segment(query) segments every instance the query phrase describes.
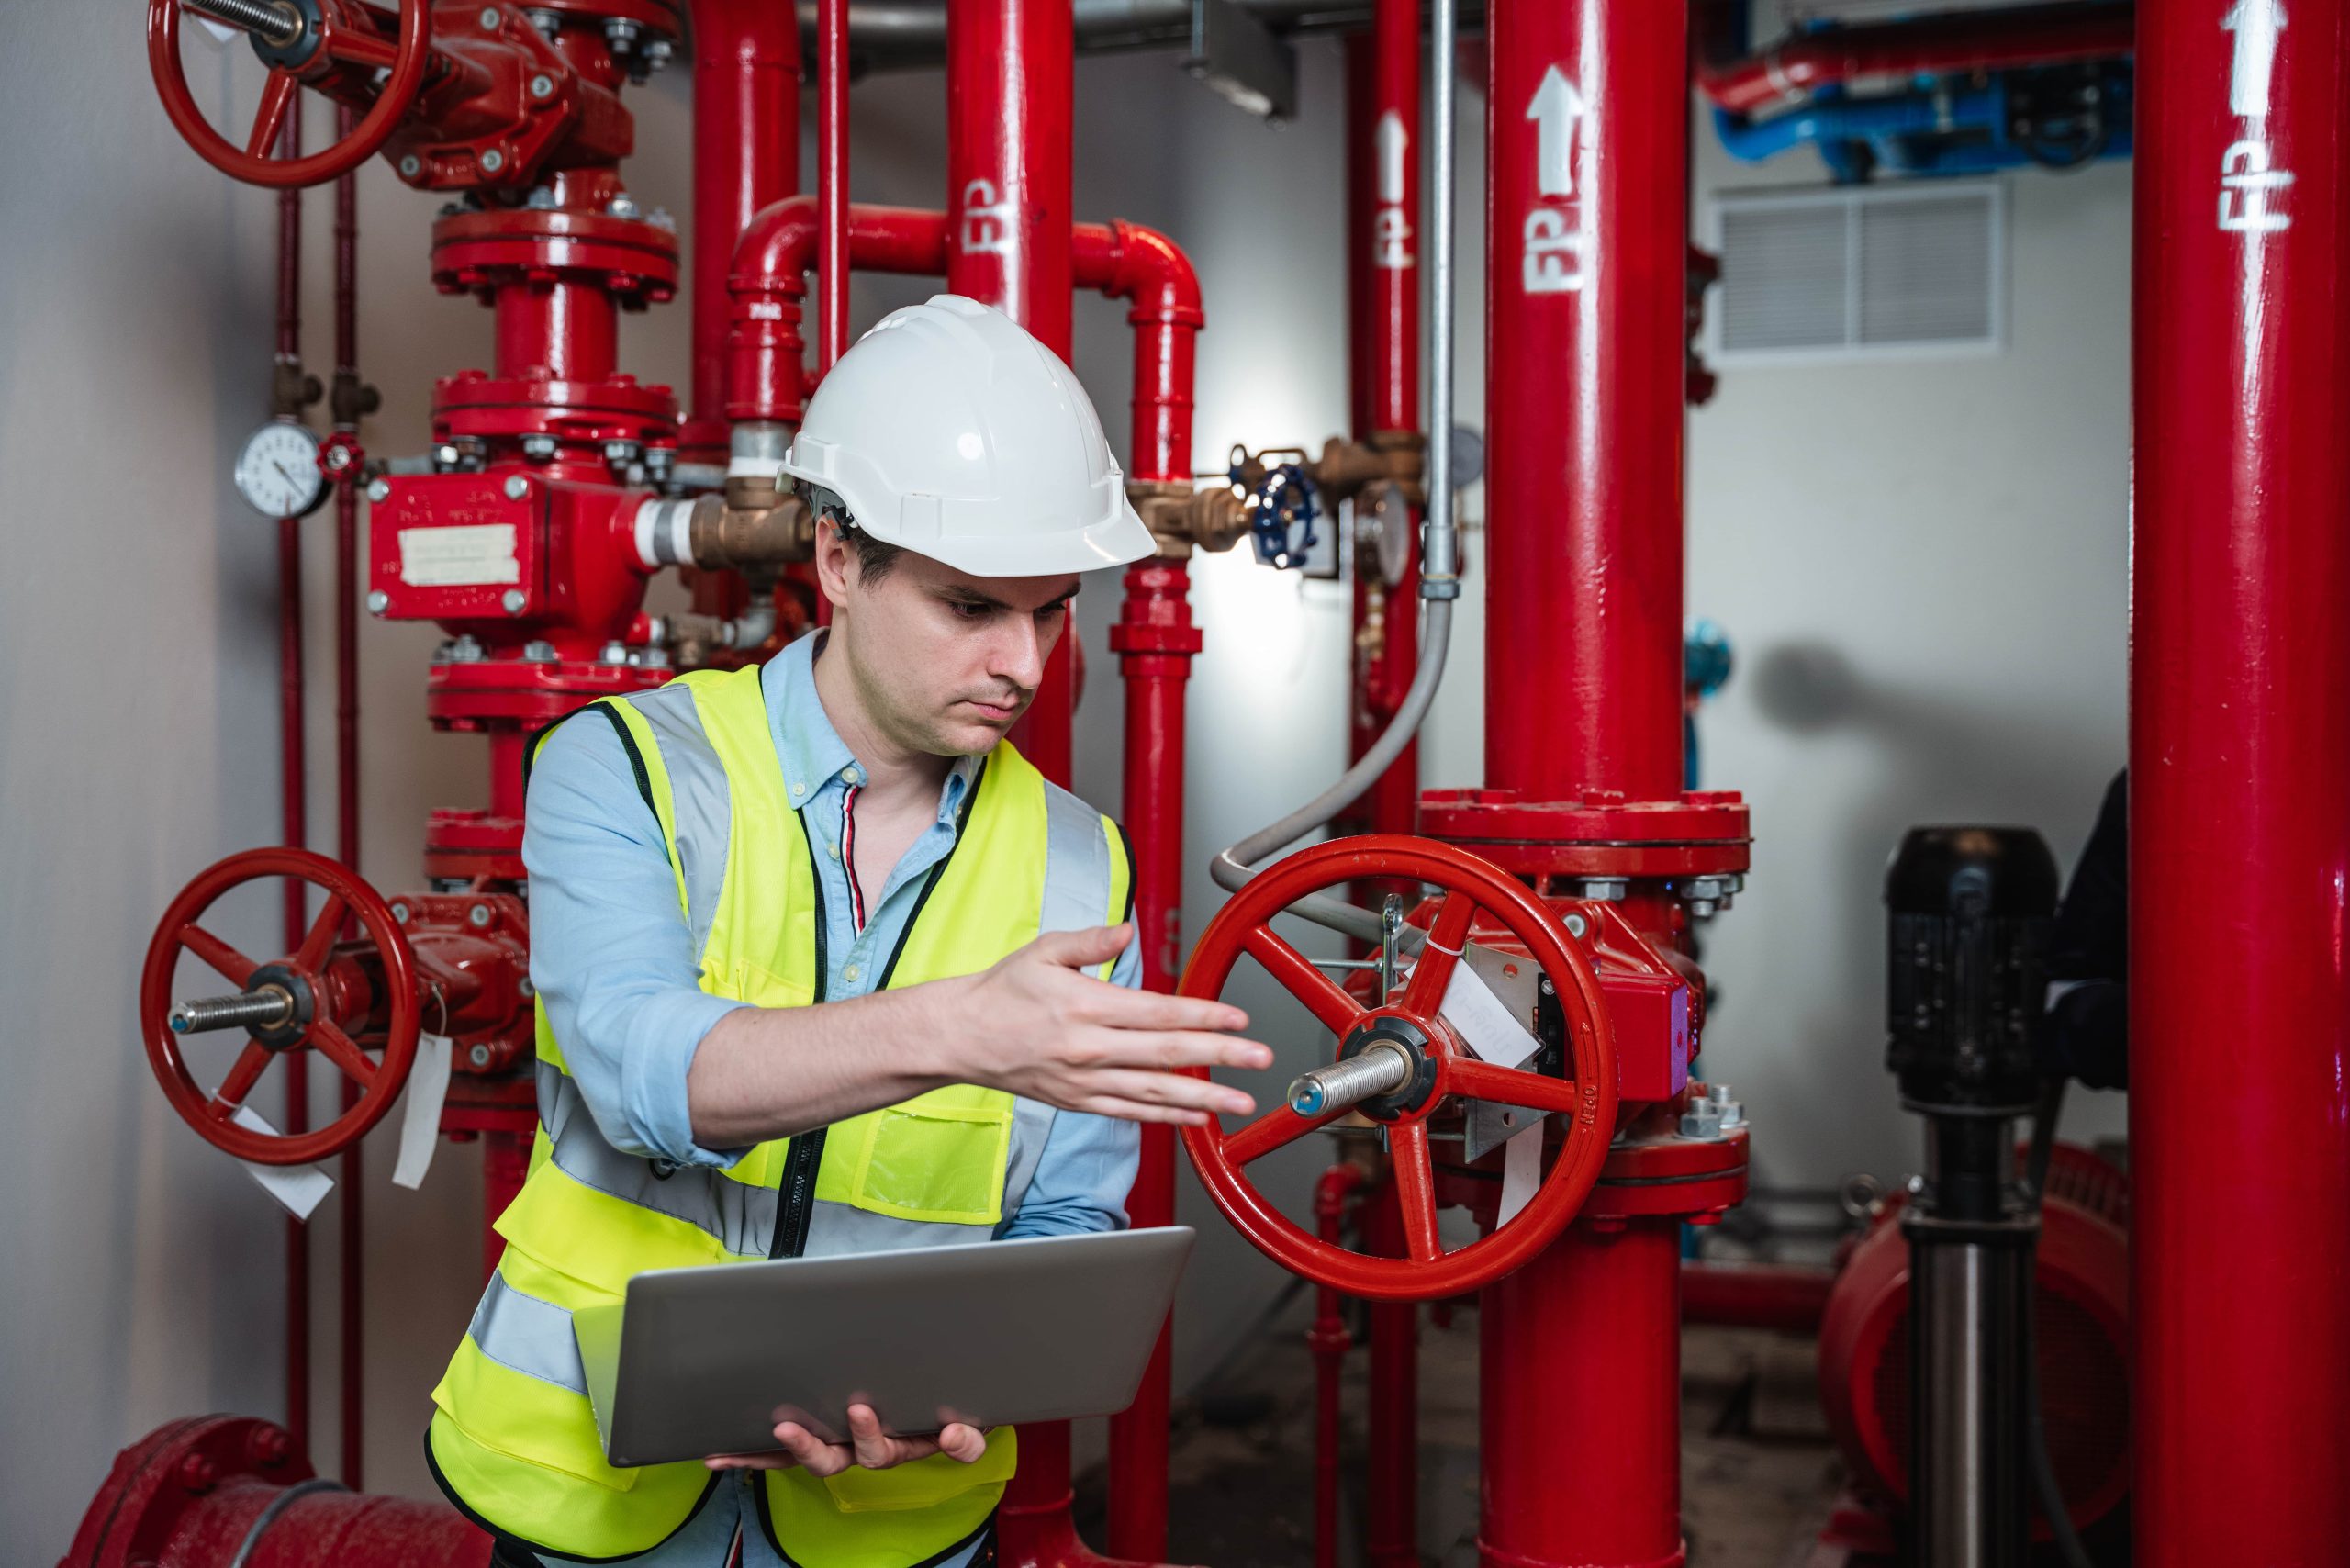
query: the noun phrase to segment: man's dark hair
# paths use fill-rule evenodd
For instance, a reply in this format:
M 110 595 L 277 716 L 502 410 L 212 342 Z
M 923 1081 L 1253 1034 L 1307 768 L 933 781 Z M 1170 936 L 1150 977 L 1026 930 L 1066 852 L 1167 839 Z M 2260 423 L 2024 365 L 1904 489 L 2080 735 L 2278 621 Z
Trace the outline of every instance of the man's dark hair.
M 894 567 L 904 548 L 875 538 L 857 525 L 837 496 L 810 487 L 808 498 L 819 520 L 830 519 L 856 554 L 861 586 L 877 586 Z

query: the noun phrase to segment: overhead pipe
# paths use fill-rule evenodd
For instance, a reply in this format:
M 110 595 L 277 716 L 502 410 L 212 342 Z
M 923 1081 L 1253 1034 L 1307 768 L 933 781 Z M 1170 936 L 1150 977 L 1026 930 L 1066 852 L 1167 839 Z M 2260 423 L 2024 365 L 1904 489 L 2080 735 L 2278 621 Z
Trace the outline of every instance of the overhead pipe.
M 934 67 L 948 60 L 949 10 L 934 0 L 853 0 L 848 10 L 849 50 L 856 71 Z M 1074 52 L 1097 53 L 1189 47 L 1192 19 L 1192 0 L 1075 0 L 1060 8 L 1070 21 Z M 1235 0 L 1237 6 L 1278 31 L 1296 36 L 1358 29 L 1371 21 L 1371 0 Z M 816 50 L 822 0 L 802 0 L 796 8 L 800 37 L 810 53 Z
M 2132 7 L 2127 4 L 2072 3 L 2037 7 L 1980 10 L 1910 21 L 1824 28 L 1795 36 L 1760 52 L 1718 58 L 1719 22 L 1735 18 L 1737 0 L 1712 8 L 1718 25 L 1695 72 L 1697 88 L 1717 106 L 1739 114 L 1801 101 L 1818 89 L 1870 76 L 1911 77 L 1942 75 L 2109 58 L 2131 52 L 2133 39 Z
M 2235 9 L 2151 0 L 2138 8 L 2139 158 L 2134 162 L 2129 969 L 2134 1551 L 2142 1568 L 2340 1561 L 2350 1517 L 2335 1456 L 2350 1448 L 2350 958 L 2345 958 L 2344 887 L 2350 887 L 2349 626 L 2339 608 L 2350 573 L 2350 448 L 2340 440 L 2350 308 L 2338 284 L 2350 218 L 2343 122 L 2350 11 L 2343 0 L 2250 0 Z

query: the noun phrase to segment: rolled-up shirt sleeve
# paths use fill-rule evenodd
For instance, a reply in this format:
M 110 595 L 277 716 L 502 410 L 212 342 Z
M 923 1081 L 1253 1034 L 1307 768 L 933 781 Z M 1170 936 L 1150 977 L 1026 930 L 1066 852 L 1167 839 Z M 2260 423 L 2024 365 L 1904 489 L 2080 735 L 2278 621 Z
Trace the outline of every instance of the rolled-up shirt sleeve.
M 1125 1204 L 1139 1168 L 1140 1124 L 1123 1119 L 1063 1110 L 1056 1114 L 1019 1211 L 1002 1228 L 1002 1238 L 1087 1233 L 1125 1228 L 1128 1222 Z M 1110 982 L 1138 990 L 1142 981 L 1138 935 L 1118 958 Z
M 606 1141 L 626 1153 L 683 1164 L 730 1167 L 746 1151 L 704 1149 L 693 1140 L 686 1079 L 699 1044 L 721 1016 L 743 1004 L 700 990 L 699 965 L 657 821 L 639 789 L 633 766 L 614 727 L 597 712 L 565 721 L 541 746 L 530 777 L 523 844 L 532 929 L 531 973 L 569 1071 Z

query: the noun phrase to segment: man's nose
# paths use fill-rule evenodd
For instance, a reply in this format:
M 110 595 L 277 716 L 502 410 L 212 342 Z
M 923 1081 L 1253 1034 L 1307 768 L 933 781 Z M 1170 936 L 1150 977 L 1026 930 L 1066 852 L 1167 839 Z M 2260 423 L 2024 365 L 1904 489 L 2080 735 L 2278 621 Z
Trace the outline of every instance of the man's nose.
M 990 675 L 1017 687 L 1023 692 L 1034 691 L 1041 683 L 1045 661 L 1056 641 L 1062 617 L 1054 617 L 1048 625 L 1040 625 L 1037 617 L 1023 614 L 1002 616 L 1003 633 L 992 642 Z

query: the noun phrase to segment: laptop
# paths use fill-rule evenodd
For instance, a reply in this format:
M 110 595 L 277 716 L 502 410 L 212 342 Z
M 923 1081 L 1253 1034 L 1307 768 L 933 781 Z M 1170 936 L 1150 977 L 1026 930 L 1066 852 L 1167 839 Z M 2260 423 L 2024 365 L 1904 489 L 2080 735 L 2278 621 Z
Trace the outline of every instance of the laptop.
M 1191 1226 L 1167 1227 L 648 1271 L 631 1278 L 621 1304 L 576 1311 L 573 1321 L 605 1455 L 618 1468 L 776 1449 L 773 1427 L 790 1419 L 828 1441 L 846 1441 L 846 1406 L 868 1403 L 890 1433 L 927 1435 L 954 1421 L 984 1427 L 1116 1413 L 1132 1402 L 1196 1237 Z

